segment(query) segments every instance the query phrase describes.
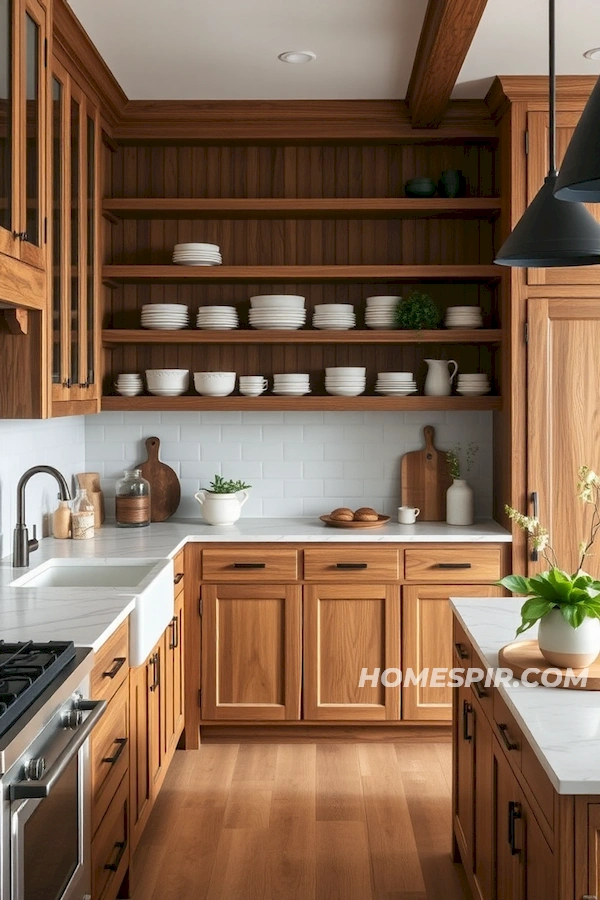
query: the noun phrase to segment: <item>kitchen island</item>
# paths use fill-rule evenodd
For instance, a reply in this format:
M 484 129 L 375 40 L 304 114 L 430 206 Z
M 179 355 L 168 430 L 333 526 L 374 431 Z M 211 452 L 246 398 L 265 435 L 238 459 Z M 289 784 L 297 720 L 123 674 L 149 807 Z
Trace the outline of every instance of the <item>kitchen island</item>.
M 485 900 L 577 900 L 600 897 L 600 692 L 533 686 L 506 679 L 488 687 L 481 683 L 453 688 L 453 835 L 456 860 L 462 861 L 475 897 Z M 522 601 L 518 598 L 453 598 L 455 667 L 497 669 L 499 649 L 514 640 Z M 536 626 L 520 638 L 536 637 Z

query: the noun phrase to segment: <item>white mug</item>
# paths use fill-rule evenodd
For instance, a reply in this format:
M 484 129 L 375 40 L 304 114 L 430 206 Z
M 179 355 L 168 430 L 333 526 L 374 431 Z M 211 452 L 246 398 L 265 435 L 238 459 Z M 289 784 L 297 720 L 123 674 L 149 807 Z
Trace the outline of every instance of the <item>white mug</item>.
M 401 524 L 414 524 L 420 513 L 421 509 L 403 506 L 398 508 L 398 522 Z

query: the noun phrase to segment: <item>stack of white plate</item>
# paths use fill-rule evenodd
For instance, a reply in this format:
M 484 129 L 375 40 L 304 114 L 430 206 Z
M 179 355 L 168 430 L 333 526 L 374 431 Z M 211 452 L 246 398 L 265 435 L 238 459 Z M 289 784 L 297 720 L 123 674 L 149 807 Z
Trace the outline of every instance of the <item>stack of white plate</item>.
M 274 380 L 273 393 L 285 396 L 299 396 L 307 394 L 311 392 L 309 380 L 309 374 L 292 373 L 286 374 L 274 374 L 273 379 Z
M 186 392 L 189 386 L 189 370 L 177 369 L 159 369 L 155 370 L 146 370 L 145 374 L 148 390 L 153 395 L 166 397 L 173 396 L 178 396 Z
M 196 321 L 196 326 L 201 329 L 210 330 L 230 330 L 238 327 L 239 323 L 237 312 L 235 307 L 231 306 L 205 306 L 198 309 Z
M 447 308 L 445 319 L 445 326 L 448 328 L 481 328 L 483 324 L 482 317 L 482 312 L 480 306 L 456 306 Z
M 313 327 L 318 329 L 337 330 L 347 330 L 355 327 L 356 321 L 353 304 L 332 303 L 334 304 L 323 304 L 315 305 L 312 322 Z
M 459 374 L 457 384 L 457 393 L 466 396 L 476 396 L 483 395 L 490 392 L 491 387 L 488 375 L 476 373 L 474 374 Z
M 400 296 L 386 295 L 379 295 L 366 298 L 366 302 L 365 323 L 368 328 L 379 330 L 390 330 L 396 328 L 395 317 L 396 307 L 402 298 Z
M 305 298 L 297 295 L 258 295 L 250 298 L 251 308 L 249 314 L 249 323 L 254 328 L 262 330 L 297 330 L 306 322 Z
M 192 266 L 209 266 L 220 265 L 222 262 L 222 258 L 219 245 L 207 243 L 188 242 L 175 245 L 173 253 L 173 263 L 181 265 Z
M 405 396 L 416 393 L 417 387 L 412 372 L 379 372 L 375 392 L 390 396 Z
M 141 376 L 135 372 L 130 374 L 120 374 L 117 379 L 115 386 L 118 393 L 124 396 L 133 397 L 143 392 L 143 384 Z
M 328 394 L 339 396 L 357 396 L 365 392 L 366 384 L 366 367 L 330 367 L 325 369 L 325 389 Z
M 156 303 L 142 306 L 141 319 L 142 328 L 164 330 L 178 330 L 187 327 L 189 320 L 189 313 L 187 305 L 181 304 Z

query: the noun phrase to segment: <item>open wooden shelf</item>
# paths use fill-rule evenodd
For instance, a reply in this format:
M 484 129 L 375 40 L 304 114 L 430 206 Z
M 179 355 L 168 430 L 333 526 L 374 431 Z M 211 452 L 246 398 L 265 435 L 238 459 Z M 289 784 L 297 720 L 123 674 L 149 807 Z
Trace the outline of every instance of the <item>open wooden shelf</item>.
M 102 410 L 115 411 L 235 411 L 264 410 L 279 411 L 307 410 L 368 411 L 477 411 L 500 410 L 502 406 L 502 398 L 497 396 L 465 397 L 454 396 L 446 397 L 417 396 L 401 397 L 371 396 L 345 397 L 308 395 L 299 397 L 286 397 L 274 395 L 263 395 L 259 397 L 232 396 L 222 397 L 183 396 L 166 398 L 151 396 L 139 396 L 131 398 L 116 396 L 102 396 Z
M 214 331 L 197 329 L 170 331 L 143 329 L 105 329 L 102 333 L 102 342 L 105 347 L 136 344 L 141 345 L 228 344 L 387 344 L 450 344 L 459 343 L 477 344 L 500 343 L 502 339 L 502 331 L 498 329 L 459 329 L 412 331 L 395 330 L 389 331 L 364 330 L 330 331 L 313 329 L 281 330 L 234 329 L 226 331 Z
M 108 198 L 103 201 L 103 212 L 110 218 L 154 218 L 197 219 L 292 218 L 495 218 L 500 213 L 500 199 L 493 197 L 445 198 L 353 198 L 121 198 Z
M 171 265 L 104 265 L 102 272 L 105 282 L 215 282 L 356 282 L 383 282 L 440 280 L 445 281 L 478 281 L 482 282 L 499 281 L 502 275 L 501 267 L 493 265 L 331 265 L 301 266 L 296 265 L 282 266 L 202 266 L 194 267 Z

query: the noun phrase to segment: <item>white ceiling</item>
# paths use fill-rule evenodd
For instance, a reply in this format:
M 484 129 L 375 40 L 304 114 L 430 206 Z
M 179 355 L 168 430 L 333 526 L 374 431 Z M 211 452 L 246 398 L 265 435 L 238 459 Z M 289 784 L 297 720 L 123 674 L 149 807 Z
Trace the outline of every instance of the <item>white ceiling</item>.
M 404 97 L 428 0 L 219 0 L 211 3 L 199 0 L 68 0 L 129 99 L 392 99 Z M 490 0 L 452 96 L 459 98 L 484 97 L 494 74 L 544 74 L 547 70 L 547 0 Z M 566 74 L 600 74 L 600 62 L 583 59 L 582 51 L 600 45 L 600 0 L 557 0 L 557 71 Z M 299 67 L 278 62 L 277 54 L 288 49 L 310 49 L 318 55 L 315 61 Z

